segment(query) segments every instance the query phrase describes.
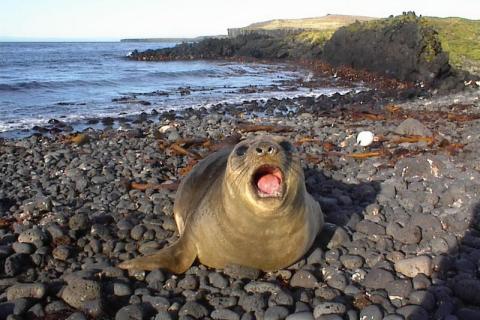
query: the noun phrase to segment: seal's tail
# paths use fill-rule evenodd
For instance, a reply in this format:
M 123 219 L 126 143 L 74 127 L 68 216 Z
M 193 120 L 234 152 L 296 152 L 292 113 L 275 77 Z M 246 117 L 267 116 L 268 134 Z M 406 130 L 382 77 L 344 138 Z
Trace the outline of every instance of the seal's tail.
M 148 270 L 163 269 L 177 274 L 185 272 L 193 263 L 197 255 L 195 247 L 185 236 L 183 236 L 169 247 L 164 248 L 153 254 L 136 258 L 131 260 L 125 261 L 119 264 L 118 267 L 122 269 Z

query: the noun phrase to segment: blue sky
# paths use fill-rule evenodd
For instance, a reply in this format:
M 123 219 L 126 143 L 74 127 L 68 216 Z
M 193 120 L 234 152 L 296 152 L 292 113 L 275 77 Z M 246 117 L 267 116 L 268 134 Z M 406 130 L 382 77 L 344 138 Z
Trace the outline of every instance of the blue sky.
M 297 0 L 293 1 L 275 0 L 241 0 L 234 2 L 226 0 L 179 0 L 173 1 L 153 0 L 0 0 L 0 38 L 57 39 L 115 39 L 134 37 L 176 37 L 225 34 L 228 27 L 239 27 L 255 22 L 278 18 L 295 18 L 321 16 L 329 13 L 361 15 L 379 17 L 385 17 L 391 14 L 400 14 L 404 11 L 412 10 L 419 14 L 431 16 L 458 16 L 473 19 L 480 19 L 480 0 L 474 0 L 389 1 L 383 0 L 360 1 L 334 0 L 327 1 L 317 0 Z

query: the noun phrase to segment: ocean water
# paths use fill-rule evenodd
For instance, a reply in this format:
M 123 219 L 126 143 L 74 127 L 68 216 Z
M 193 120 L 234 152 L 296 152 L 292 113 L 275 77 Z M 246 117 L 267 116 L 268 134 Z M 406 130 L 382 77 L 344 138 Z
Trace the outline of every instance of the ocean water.
M 144 112 L 159 111 L 192 107 L 200 107 L 222 102 L 240 102 L 244 100 L 290 97 L 301 95 L 329 94 L 346 89 L 318 88 L 314 90 L 292 86 L 291 81 L 312 77 L 307 70 L 293 70 L 287 65 L 200 61 L 145 62 L 130 61 L 125 57 L 134 49 L 143 50 L 162 47 L 173 46 L 173 43 L 112 43 L 0 43 L 0 135 L 10 132 L 28 130 L 37 125 L 42 126 L 52 119 L 56 119 L 73 124 L 83 122 L 87 119 L 103 117 L 126 117 Z M 256 86 L 262 90 L 249 90 L 252 86 Z

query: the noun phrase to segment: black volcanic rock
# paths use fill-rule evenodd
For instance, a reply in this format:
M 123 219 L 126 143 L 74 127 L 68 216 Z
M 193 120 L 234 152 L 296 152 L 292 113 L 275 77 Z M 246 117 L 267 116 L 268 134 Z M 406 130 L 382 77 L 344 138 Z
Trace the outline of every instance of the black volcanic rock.
M 171 48 L 164 48 L 156 50 L 149 50 L 142 52 L 134 51 L 130 54 L 129 59 L 145 61 L 180 60 L 209 59 L 221 59 L 239 57 L 245 57 L 263 59 L 306 58 L 315 58 L 319 56 L 320 48 L 315 49 L 302 42 L 297 41 L 293 38 L 272 36 L 263 34 L 251 33 L 252 34 L 238 36 L 233 38 L 213 38 L 205 39 L 199 42 L 189 43 L 183 43 Z
M 140 52 L 135 50 L 127 57 L 132 60 L 148 61 L 236 59 L 303 60 L 326 63 L 334 67 L 347 67 L 379 74 L 402 81 L 421 82 L 427 86 L 436 88 L 444 93 L 464 90 L 464 82 L 478 81 L 479 77 L 472 75 L 465 71 L 457 70 L 450 66 L 448 54 L 444 52 L 437 32 L 427 21 L 413 13 L 406 13 L 399 16 L 353 24 L 340 28 L 323 44 L 314 44 L 293 33 L 255 32 L 228 38 L 209 38 L 196 42 L 184 42 L 174 47 Z
M 437 32 L 412 13 L 401 16 L 384 20 L 362 23 L 357 23 L 338 29 L 324 47 L 323 58 L 329 63 L 335 66 L 345 65 L 358 69 L 363 69 L 387 75 L 400 80 L 413 81 L 424 81 L 429 83 L 448 74 L 450 70 L 448 55 L 443 51 Z

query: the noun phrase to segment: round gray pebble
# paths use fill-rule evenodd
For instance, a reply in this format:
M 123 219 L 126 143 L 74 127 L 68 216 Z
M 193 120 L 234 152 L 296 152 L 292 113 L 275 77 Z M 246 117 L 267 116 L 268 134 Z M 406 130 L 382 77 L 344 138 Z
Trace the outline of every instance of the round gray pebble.
M 196 319 L 201 319 L 205 317 L 209 314 L 207 309 L 202 305 L 197 302 L 193 301 L 189 301 L 183 305 L 179 311 L 179 316 L 190 316 Z
M 146 312 L 144 308 L 139 304 L 134 304 L 132 305 L 128 305 L 118 310 L 115 316 L 115 320 L 141 320 L 146 319 Z
M 20 253 L 31 254 L 35 251 L 35 247 L 30 243 L 16 242 L 14 242 L 12 246 L 12 248 L 16 253 Z
M 340 316 L 336 314 L 324 314 L 326 315 L 322 315 L 317 318 L 314 319 L 316 320 L 343 320 L 343 317 Z
M 193 275 L 186 275 L 184 279 L 182 279 L 179 281 L 177 286 L 180 288 L 187 290 L 195 290 L 198 286 L 198 282 L 197 278 Z
M 215 272 L 211 272 L 208 277 L 209 279 L 210 284 L 215 287 L 218 288 L 222 289 L 227 288 L 229 283 L 227 279 L 219 273 Z
M 165 311 L 159 311 L 155 317 L 154 320 L 174 320 L 174 318 L 169 312 Z
M 231 310 L 227 309 L 216 309 L 218 310 L 214 310 L 210 315 L 212 319 L 217 320 L 240 320 L 240 316 L 238 314 Z
M 83 313 L 79 312 L 74 312 L 76 313 L 72 313 L 66 320 L 87 320 L 87 318 Z
M 360 315 L 360 319 L 365 320 L 382 320 L 383 318 L 383 313 L 381 309 L 378 306 L 374 305 L 369 305 L 361 310 Z
M 335 302 L 320 302 L 314 309 L 314 310 L 313 314 L 315 318 L 317 318 L 322 315 L 333 314 L 344 314 L 346 311 L 346 307 L 344 304 Z
M 299 270 L 295 272 L 290 281 L 290 286 L 295 287 L 308 288 L 310 289 L 315 288 L 318 286 L 318 282 L 316 278 L 311 272 L 304 270 Z
M 287 316 L 286 320 L 314 320 L 313 314 L 310 312 L 298 312 Z
M 34 304 L 34 300 L 31 299 L 21 298 L 13 301 L 12 301 L 14 304 L 13 314 L 16 315 L 22 315 Z
M 150 305 L 155 309 L 160 312 L 163 311 L 167 311 L 170 306 L 170 303 L 168 299 L 164 297 L 160 296 L 143 295 L 142 297 L 142 301 Z
M 45 285 L 41 283 L 31 283 L 27 284 L 17 284 L 8 288 L 7 291 L 7 299 L 9 301 L 21 298 L 27 298 L 42 299 L 46 293 L 46 289 L 47 289 Z
M 80 214 L 76 214 L 69 219 L 69 228 L 72 230 L 85 230 L 89 228 L 89 219 L 87 215 L 82 213 Z
M 264 320 L 280 320 L 284 319 L 288 316 L 289 312 L 290 311 L 286 308 L 282 306 L 273 306 L 268 308 L 265 312 L 264 316 Z
M 143 235 L 144 234 L 146 230 L 145 226 L 141 225 L 136 225 L 136 226 L 132 228 L 130 234 L 132 239 L 137 241 L 142 239 Z
M 44 243 L 48 238 L 47 234 L 41 229 L 36 227 L 33 228 L 25 231 L 21 233 L 18 237 L 18 242 L 25 243 L 30 243 L 35 244 L 40 243 Z
M 113 285 L 113 287 L 114 295 L 119 296 L 128 296 L 132 294 L 132 291 L 129 285 L 124 283 L 116 282 Z
M 353 255 L 344 255 L 340 257 L 340 261 L 345 268 L 352 270 L 360 268 L 363 266 L 364 260 L 361 256 Z
M 404 320 L 405 318 L 403 316 L 395 314 L 390 314 L 386 316 L 382 319 L 385 320 Z

